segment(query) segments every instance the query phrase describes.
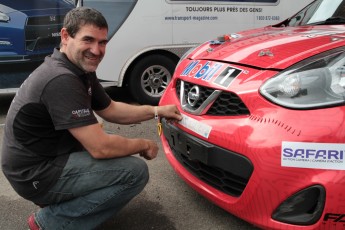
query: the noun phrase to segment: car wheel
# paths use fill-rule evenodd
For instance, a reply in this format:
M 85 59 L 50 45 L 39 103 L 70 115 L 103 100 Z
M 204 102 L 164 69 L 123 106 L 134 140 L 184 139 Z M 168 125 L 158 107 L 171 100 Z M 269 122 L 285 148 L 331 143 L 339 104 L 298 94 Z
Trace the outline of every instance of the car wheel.
M 167 86 L 171 80 L 176 63 L 168 57 L 161 55 L 152 55 L 146 57 L 142 59 L 133 67 L 131 73 L 130 71 L 129 88 L 132 96 L 138 103 L 143 104 L 157 105 L 159 101 Z

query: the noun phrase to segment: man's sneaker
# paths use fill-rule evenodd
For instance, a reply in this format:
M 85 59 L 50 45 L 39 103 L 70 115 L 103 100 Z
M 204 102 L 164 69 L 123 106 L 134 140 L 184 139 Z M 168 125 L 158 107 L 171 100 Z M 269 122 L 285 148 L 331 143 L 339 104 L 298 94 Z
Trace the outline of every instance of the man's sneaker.
M 28 219 L 27 224 L 28 222 L 29 228 L 31 230 L 40 230 L 40 229 L 35 220 L 35 217 L 33 213 Z

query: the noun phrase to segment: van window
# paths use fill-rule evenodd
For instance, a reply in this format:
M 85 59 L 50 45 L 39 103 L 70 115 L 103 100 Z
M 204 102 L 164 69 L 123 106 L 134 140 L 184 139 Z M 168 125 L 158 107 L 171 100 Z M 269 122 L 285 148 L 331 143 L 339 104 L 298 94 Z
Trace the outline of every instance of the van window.
M 117 31 L 126 20 L 129 15 L 136 4 L 138 0 L 109 0 L 105 1 L 93 0 L 84 0 L 82 5 L 89 7 L 98 9 L 103 15 L 106 19 L 108 23 L 109 30 L 108 33 L 108 37 L 111 38 Z
M 195 3 L 212 2 L 217 2 L 234 3 L 272 3 L 276 4 L 281 0 L 208 0 L 200 1 L 202 0 L 197 1 L 193 1 L 179 0 L 168 0 L 171 2 L 176 2 L 191 3 Z

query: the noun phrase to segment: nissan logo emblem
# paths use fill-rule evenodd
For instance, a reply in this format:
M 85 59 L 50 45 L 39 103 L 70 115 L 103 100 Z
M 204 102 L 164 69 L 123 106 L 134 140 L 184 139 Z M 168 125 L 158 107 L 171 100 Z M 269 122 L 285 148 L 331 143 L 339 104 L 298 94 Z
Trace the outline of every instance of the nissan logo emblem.
M 189 90 L 187 100 L 189 105 L 191 106 L 195 106 L 199 100 L 200 98 L 200 90 L 198 86 L 196 85 L 194 86 Z

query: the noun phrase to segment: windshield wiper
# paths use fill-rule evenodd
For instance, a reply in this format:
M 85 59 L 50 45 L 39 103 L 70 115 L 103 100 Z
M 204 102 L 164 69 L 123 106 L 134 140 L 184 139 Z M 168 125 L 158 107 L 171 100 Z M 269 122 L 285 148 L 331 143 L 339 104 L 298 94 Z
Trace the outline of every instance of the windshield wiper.
M 341 24 L 345 24 L 345 17 L 341 17 L 337 16 L 339 17 L 331 17 L 327 19 L 324 21 L 307 24 L 310 25 L 328 25 Z
M 324 22 L 329 23 L 333 24 L 333 23 L 337 24 L 341 24 L 345 23 L 345 17 L 331 17 L 329 18 Z

